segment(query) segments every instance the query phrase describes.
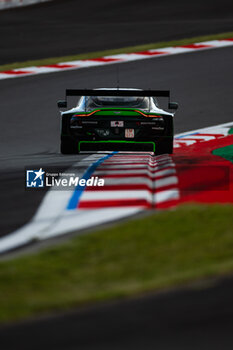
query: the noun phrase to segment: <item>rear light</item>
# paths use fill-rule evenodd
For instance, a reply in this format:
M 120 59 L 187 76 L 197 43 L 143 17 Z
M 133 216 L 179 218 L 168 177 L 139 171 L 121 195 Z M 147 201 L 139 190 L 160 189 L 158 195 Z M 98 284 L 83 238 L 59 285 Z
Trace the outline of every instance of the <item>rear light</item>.
M 152 118 L 161 118 L 161 115 L 154 115 L 146 114 L 139 110 L 133 110 L 136 112 L 140 114 L 145 117 Z
M 92 113 L 84 114 L 77 114 L 72 117 L 88 117 L 100 111 L 101 110 L 96 110 L 94 111 L 90 112 Z

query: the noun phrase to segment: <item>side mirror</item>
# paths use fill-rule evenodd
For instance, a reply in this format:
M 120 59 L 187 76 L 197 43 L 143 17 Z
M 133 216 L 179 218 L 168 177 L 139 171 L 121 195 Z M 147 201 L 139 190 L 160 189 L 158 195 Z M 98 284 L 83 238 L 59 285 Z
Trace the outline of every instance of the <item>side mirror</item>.
M 177 110 L 178 108 L 178 103 L 174 102 L 169 102 L 168 107 L 170 109 L 172 109 Z
M 60 102 L 59 100 L 57 104 L 58 108 L 67 108 L 67 101 L 63 100 L 60 100 Z

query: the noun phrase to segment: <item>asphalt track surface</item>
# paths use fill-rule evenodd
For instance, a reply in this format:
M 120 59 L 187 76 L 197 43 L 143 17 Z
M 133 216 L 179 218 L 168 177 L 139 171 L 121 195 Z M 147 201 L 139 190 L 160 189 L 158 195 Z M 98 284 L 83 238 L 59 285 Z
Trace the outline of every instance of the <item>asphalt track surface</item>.
M 59 56 L 103 50 L 176 39 L 188 38 L 193 36 L 233 31 L 233 0 L 197 0 L 193 1 L 179 0 L 100 0 L 96 1 L 68 0 L 55 0 L 49 2 L 23 8 L 16 8 L 0 12 L 0 23 L 1 27 L 0 34 L 0 64 L 43 58 Z
M 232 279 L 226 279 L 217 283 L 201 284 L 185 290 L 159 294 L 116 303 L 111 303 L 83 310 L 75 311 L 59 316 L 48 317 L 11 326 L 0 328 L 1 350 L 21 349 L 26 350 L 39 350 L 43 349 L 70 350 L 78 349 L 83 350 L 145 350 L 221 350 L 229 350 L 233 348 L 233 339 L 232 335 L 233 323 L 232 319 L 233 309 L 232 297 L 233 293 L 233 284 Z

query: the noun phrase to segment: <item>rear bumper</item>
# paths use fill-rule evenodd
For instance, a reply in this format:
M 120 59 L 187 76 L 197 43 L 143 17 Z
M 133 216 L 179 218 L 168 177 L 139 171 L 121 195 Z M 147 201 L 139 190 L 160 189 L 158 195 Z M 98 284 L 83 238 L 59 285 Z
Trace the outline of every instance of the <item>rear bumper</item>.
M 79 151 L 148 151 L 155 152 L 155 142 L 151 141 L 142 142 L 138 141 L 134 141 L 114 140 L 108 140 L 106 141 L 79 141 Z

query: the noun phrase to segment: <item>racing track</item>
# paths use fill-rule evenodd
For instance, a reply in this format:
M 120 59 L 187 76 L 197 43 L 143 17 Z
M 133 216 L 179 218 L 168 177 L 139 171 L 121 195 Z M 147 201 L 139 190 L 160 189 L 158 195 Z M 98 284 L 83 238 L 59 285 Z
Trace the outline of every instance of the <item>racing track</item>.
M 0 132 L 1 140 L 0 170 L 1 174 L 1 192 L 3 196 L 1 203 L 2 218 L 0 223 L 1 235 L 5 235 L 26 222 L 36 209 L 44 194 L 40 192 L 34 193 L 24 191 L 24 167 L 53 165 L 65 168 L 86 156 L 70 157 L 62 157 L 58 152 L 59 117 L 56 108 L 56 100 L 63 96 L 66 87 L 76 88 L 104 86 L 109 87 L 115 85 L 115 65 L 63 73 L 9 80 L 0 82 L 1 96 L 2 128 Z M 162 316 L 164 321 L 158 324 L 157 333 L 150 327 L 148 333 L 145 329 L 144 324 L 152 324 L 162 312 L 159 305 L 146 298 L 141 301 L 141 307 L 135 308 L 134 301 L 127 304 L 127 319 L 120 327 L 116 319 L 123 318 L 126 305 L 118 306 L 119 314 L 115 314 L 114 306 L 107 311 L 115 322 L 108 324 L 108 318 L 103 318 L 102 324 L 98 324 L 99 316 L 105 314 L 104 309 L 91 313 L 95 326 L 88 322 L 88 313 L 81 314 L 76 320 L 75 314 L 64 318 L 67 327 L 62 327 L 62 336 L 63 342 L 59 343 L 60 348 L 72 349 L 79 342 L 80 348 L 89 349 L 119 348 L 119 343 L 113 344 L 114 336 L 125 341 L 124 346 L 128 349 L 137 347 L 142 349 L 142 344 L 148 344 L 148 349 L 155 344 L 155 335 L 161 342 L 167 330 L 175 336 L 179 330 L 176 322 L 167 324 L 166 320 L 179 313 L 178 325 L 186 325 L 183 331 L 183 348 L 188 348 L 184 340 L 190 341 L 191 334 L 197 335 L 196 341 L 201 343 L 202 330 L 197 328 L 198 322 L 206 331 L 205 348 L 218 349 L 216 341 L 224 338 L 223 345 L 232 344 L 230 329 L 232 310 L 232 301 L 230 297 L 221 298 L 224 289 L 231 286 L 230 282 L 207 292 L 205 301 L 210 303 L 205 309 L 200 303 L 199 294 L 194 293 L 189 300 L 189 294 L 181 295 L 177 310 L 174 306 L 177 302 L 176 297 L 172 308 L 173 293 L 164 302 L 172 307 Z M 232 108 L 231 104 L 232 82 L 230 73 L 233 67 L 233 47 L 153 59 L 146 61 L 127 63 L 120 65 L 120 85 L 147 88 L 172 89 L 172 98 L 181 104 L 176 119 L 176 132 L 179 132 L 232 121 Z M 57 336 L 53 332 L 54 322 L 46 322 L 46 345 L 42 340 L 43 348 L 51 348 L 52 343 L 59 350 Z M 28 342 L 29 349 L 32 339 L 26 335 L 31 327 L 26 325 L 21 328 L 10 328 L 5 334 L 16 336 L 15 340 L 20 339 L 18 330 L 24 334 L 24 343 Z M 85 333 L 84 328 L 93 334 L 93 343 L 84 337 L 79 339 L 71 337 L 70 329 Z M 200 306 L 196 315 L 189 318 L 185 316 L 187 311 L 191 316 L 193 309 L 192 302 Z M 208 318 L 208 308 L 215 306 L 218 299 L 218 308 L 211 315 L 211 324 Z M 173 337 L 170 339 L 162 349 L 170 349 Z M 39 336 L 36 330 L 42 326 L 34 322 L 35 337 Z M 4 350 L 14 345 L 5 339 Z M 140 321 L 131 323 L 137 312 Z M 102 328 L 109 334 L 109 342 L 103 334 Z M 219 338 L 210 332 L 219 330 Z M 74 324 L 81 324 L 83 328 L 76 328 Z M 152 310 L 151 313 L 143 312 L 143 310 Z M 63 318 L 55 324 L 62 324 Z M 13 99 L 15 105 L 10 105 Z M 120 343 L 120 348 L 125 348 Z
M 229 350 L 233 348 L 232 329 L 232 323 L 233 305 L 232 301 L 233 287 L 232 280 L 225 279 L 216 284 L 212 281 L 197 285 L 192 288 L 184 290 L 145 296 L 141 298 L 102 305 L 84 310 L 78 310 L 59 316 L 45 317 L 36 321 L 29 321 L 16 325 L 6 326 L 0 330 L 1 346 L 3 350 L 13 350 L 17 349 L 28 350 L 48 350 L 52 349 L 61 350 L 145 350 L 221 350 Z
M 1 11 L 0 16 L 1 26 L 0 39 L 0 64 L 43 58 L 60 56 L 119 48 L 135 45 L 187 38 L 195 36 L 232 31 L 233 15 L 233 4 L 231 0 L 197 0 L 190 2 L 183 0 L 172 1 L 168 0 L 97 0 L 82 1 L 74 0 L 57 0 L 28 7 Z
M 59 145 L 59 115 L 56 106 L 56 100 L 64 96 L 65 87 L 76 88 L 106 86 L 110 87 L 116 85 L 116 65 L 110 65 L 104 67 L 100 67 L 40 76 L 11 79 L 0 82 L 1 95 L 0 99 L 1 109 L 1 118 L 3 127 L 0 131 L 1 140 L 0 159 L 0 188 L 2 196 L 1 207 L 2 218 L 0 222 L 0 231 L 2 236 L 11 232 L 21 226 L 28 221 L 35 211 L 44 194 L 40 192 L 24 191 L 24 174 L 25 168 L 49 166 L 57 166 L 62 170 L 86 156 L 62 156 L 58 153 Z M 139 62 L 126 63 L 119 65 L 121 86 L 129 87 L 171 89 L 172 93 L 172 98 L 180 103 L 175 122 L 176 128 L 176 133 L 226 122 L 232 121 L 231 99 L 232 85 L 230 74 L 233 65 L 232 60 L 233 47 L 158 58 Z M 14 105 L 9 102 L 13 99 Z

